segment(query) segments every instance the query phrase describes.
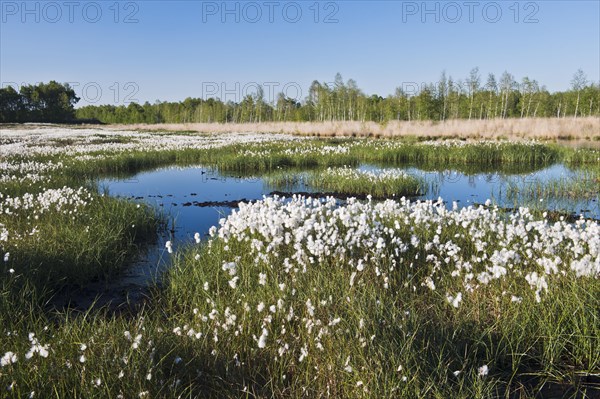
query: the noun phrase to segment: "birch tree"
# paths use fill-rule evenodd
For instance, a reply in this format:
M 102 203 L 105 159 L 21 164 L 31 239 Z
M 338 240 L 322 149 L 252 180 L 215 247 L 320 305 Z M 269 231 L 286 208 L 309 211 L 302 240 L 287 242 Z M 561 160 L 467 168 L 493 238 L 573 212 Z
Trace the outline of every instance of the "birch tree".
M 587 82 L 587 78 L 585 74 L 582 69 L 578 69 L 576 73 L 575 73 L 571 82 L 572 89 L 577 92 L 576 107 L 575 106 L 574 118 L 576 119 L 578 114 L 580 99 L 581 90 L 586 86 Z

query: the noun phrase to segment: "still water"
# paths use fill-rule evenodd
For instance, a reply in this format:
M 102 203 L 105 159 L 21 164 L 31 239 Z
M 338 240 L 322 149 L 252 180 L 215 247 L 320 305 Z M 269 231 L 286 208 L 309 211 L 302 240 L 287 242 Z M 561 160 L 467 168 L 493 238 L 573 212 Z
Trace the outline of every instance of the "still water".
M 216 225 L 236 208 L 238 203 L 257 200 L 272 194 L 279 187 L 270 187 L 261 177 L 245 177 L 223 174 L 214 169 L 200 166 L 185 167 L 169 167 L 140 173 L 127 179 L 106 179 L 99 182 L 100 186 L 113 196 L 131 199 L 149 204 L 164 214 L 169 226 L 161 234 L 155 243 L 150 245 L 140 259 L 107 287 L 90 289 L 81 295 L 81 301 L 86 307 L 86 302 L 98 299 L 101 290 L 103 299 L 98 304 L 134 302 L 144 295 L 145 288 L 150 281 L 158 280 L 162 272 L 169 264 L 170 257 L 165 248 L 165 242 L 171 239 L 175 251 L 184 246 L 193 244 L 196 231 L 205 237 L 210 227 Z M 535 171 L 524 173 L 489 172 L 485 173 L 463 173 L 450 169 L 446 170 L 428 171 L 413 167 L 397 168 L 424 179 L 428 187 L 428 194 L 413 199 L 419 200 L 443 198 L 449 207 L 456 201 L 459 207 L 485 203 L 489 198 L 500 206 L 511 208 L 524 204 L 523 198 L 508 198 L 506 194 L 510 185 L 526 185 L 558 178 L 578 180 L 580 172 L 573 171 L 559 164 Z M 541 198 L 526 204 L 539 209 L 562 209 L 571 214 L 582 214 L 586 217 L 600 219 L 600 207 L 596 196 L 588 200 L 554 200 Z M 288 196 L 295 192 L 314 193 L 310 188 L 299 183 L 294 186 L 284 188 Z M 381 166 L 361 165 L 358 169 L 369 170 L 381 170 Z
M 99 184 L 107 189 L 110 195 L 142 201 L 155 207 L 166 214 L 170 222 L 170 239 L 177 243 L 192 242 L 195 232 L 205 235 L 210 227 L 218 224 L 220 218 L 225 217 L 241 202 L 258 200 L 277 191 L 279 187 L 271 187 L 259 177 L 245 177 L 221 174 L 213 169 L 197 166 L 195 167 L 171 167 L 140 173 L 134 177 L 124 180 L 104 180 Z M 560 165 L 555 165 L 533 172 L 518 174 L 491 173 L 465 174 L 454 170 L 434 171 L 426 171 L 412 167 L 400 168 L 411 174 L 425 179 L 429 188 L 427 195 L 415 198 L 415 200 L 434 199 L 442 198 L 451 206 L 452 202 L 456 202 L 461 206 L 484 203 L 488 199 L 492 199 L 501 206 L 514 207 L 523 202 L 505 196 L 510 185 L 525 185 L 560 178 L 577 181 L 579 173 Z M 542 202 L 527 205 L 550 209 L 566 209 L 569 213 L 582 214 L 587 217 L 598 218 L 600 214 L 598 207 L 597 198 L 581 201 L 571 200 L 567 202 L 542 198 Z M 286 188 L 286 193 L 303 192 L 314 192 L 300 183 L 295 186 Z M 382 168 L 371 165 L 361 165 L 358 169 L 369 170 L 377 170 Z

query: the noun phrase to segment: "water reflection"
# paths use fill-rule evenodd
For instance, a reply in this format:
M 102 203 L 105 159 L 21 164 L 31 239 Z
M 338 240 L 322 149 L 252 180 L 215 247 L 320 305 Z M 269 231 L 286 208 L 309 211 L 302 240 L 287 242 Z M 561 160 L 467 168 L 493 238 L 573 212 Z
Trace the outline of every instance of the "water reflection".
M 152 205 L 169 215 L 170 225 L 170 239 L 180 242 L 190 242 L 196 232 L 205 235 L 210 227 L 217 224 L 220 218 L 225 217 L 236 207 L 238 201 L 251 201 L 259 199 L 281 188 L 269 186 L 260 177 L 229 175 L 221 174 L 215 169 L 198 166 L 191 167 L 171 167 L 140 173 L 133 178 L 105 180 L 100 183 L 112 195 L 140 200 Z M 404 170 L 408 173 L 425 179 L 429 188 L 428 193 L 418 199 L 436 199 L 440 197 L 449 202 L 458 202 L 461 207 L 476 203 L 483 203 L 488 199 L 493 199 L 501 205 L 511 207 L 526 199 L 519 197 L 507 198 L 506 194 L 509 187 L 546 182 L 558 179 L 570 179 L 577 182 L 581 172 L 571 170 L 562 165 L 558 164 L 540 170 L 521 173 L 491 172 L 468 174 L 451 169 L 429 171 L 414 167 L 398 168 Z M 549 207 L 570 205 L 568 211 L 575 212 L 590 210 L 586 216 L 599 217 L 597 201 L 571 200 L 570 204 L 547 202 L 544 206 Z M 311 192 L 310 188 L 305 186 L 302 179 L 296 183 L 285 187 L 288 192 Z M 372 165 L 360 165 L 359 170 L 381 170 L 382 166 Z
M 142 260 L 127 271 L 124 277 L 129 292 L 135 285 L 143 286 L 151 277 L 155 278 L 168 262 L 169 257 L 163 245 L 168 240 L 173 240 L 175 251 L 183 245 L 193 245 L 196 231 L 203 236 L 207 235 L 209 228 L 231 213 L 240 201 L 246 202 L 261 199 L 279 188 L 269 186 L 259 177 L 220 174 L 216 169 L 199 166 L 185 167 L 172 167 L 143 172 L 127 179 L 109 179 L 101 181 L 100 185 L 108 190 L 110 195 L 146 202 L 165 213 L 169 220 L 169 227 L 149 250 Z M 524 197 L 507 195 L 511 187 L 561 179 L 580 179 L 580 172 L 571 170 L 561 165 L 554 165 L 540 170 L 505 170 L 497 172 L 486 169 L 470 173 L 465 169 L 429 170 L 412 166 L 400 167 L 408 173 L 425 179 L 429 188 L 428 194 L 416 199 L 432 199 L 443 198 L 450 207 L 454 201 L 460 206 L 483 203 L 489 198 L 501 205 L 512 208 L 523 204 L 543 209 L 566 209 L 570 212 L 583 213 L 587 217 L 599 218 L 600 214 L 597 196 L 588 200 L 558 200 L 544 199 L 526 204 Z M 285 187 L 286 192 L 312 192 L 301 180 Z M 359 170 L 377 170 L 383 167 L 376 165 L 360 165 Z

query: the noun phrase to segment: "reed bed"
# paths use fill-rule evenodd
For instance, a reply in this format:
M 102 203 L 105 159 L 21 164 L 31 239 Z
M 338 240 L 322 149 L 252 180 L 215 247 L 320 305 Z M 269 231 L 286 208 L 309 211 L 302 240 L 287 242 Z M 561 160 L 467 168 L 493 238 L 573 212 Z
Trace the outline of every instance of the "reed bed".
M 596 117 L 585 117 L 583 118 L 539 118 L 468 120 L 428 121 L 393 121 L 383 124 L 372 122 L 342 121 L 320 122 L 273 122 L 234 124 L 205 123 L 183 124 L 165 124 L 149 125 L 145 124 L 115 125 L 113 129 L 139 129 L 145 131 L 176 131 L 209 133 L 229 133 L 236 132 L 259 133 L 279 133 L 309 136 L 332 137 L 414 137 L 424 139 L 444 139 L 451 138 L 474 139 L 493 139 L 526 140 L 530 139 L 551 140 L 584 140 L 583 144 L 594 145 L 600 140 L 600 120 Z

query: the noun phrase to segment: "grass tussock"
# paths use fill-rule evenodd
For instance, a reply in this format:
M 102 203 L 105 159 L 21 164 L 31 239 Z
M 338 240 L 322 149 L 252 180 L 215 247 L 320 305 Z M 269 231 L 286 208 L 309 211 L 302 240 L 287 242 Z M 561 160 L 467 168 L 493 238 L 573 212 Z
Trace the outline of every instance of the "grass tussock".
M 307 188 L 316 192 L 323 192 L 334 194 L 364 196 L 370 195 L 374 198 L 382 198 L 406 196 L 411 197 L 425 194 L 427 190 L 426 184 L 423 180 L 397 169 L 389 170 L 374 170 L 364 171 L 346 167 L 340 168 L 328 168 L 305 173 L 297 173 L 281 172 L 264 176 L 265 183 L 277 190 L 295 190 Z
M 571 271 L 551 277 L 543 272 L 534 259 L 544 258 L 546 249 L 512 267 L 509 252 L 520 245 L 511 232 L 523 222 L 536 224 L 535 218 L 525 213 L 511 220 L 490 211 L 475 211 L 426 217 L 419 210 L 387 214 L 383 205 L 377 211 L 353 213 L 358 209 L 371 209 L 371 204 L 337 209 L 298 199 L 290 204 L 282 203 L 273 207 L 259 204 L 243 209 L 221 228 L 213 242 L 181 253 L 169 275 L 165 306 L 170 309 L 177 332 L 214 355 L 214 371 L 225 362 L 234 370 L 231 383 L 220 384 L 224 396 L 236 396 L 236 389 L 261 397 L 293 397 L 329 395 L 348 398 L 379 397 L 445 397 L 468 398 L 511 397 L 521 388 L 521 397 L 533 397 L 542 387 L 541 381 L 554 381 L 566 392 L 584 375 L 596 373 L 600 368 L 598 316 L 600 287 L 596 278 L 577 278 Z M 564 242 L 553 249 L 567 265 L 572 258 Z M 541 236 L 540 225 L 529 235 L 535 244 Z M 586 385 L 580 392 L 595 393 L 594 388 Z M 496 267 L 485 266 L 484 253 Z M 439 211 L 432 207 L 426 214 L 432 216 Z M 468 270 L 461 270 L 461 258 Z
M 4 253 L 9 253 L 7 263 L 11 265 L 11 273 L 17 282 L 21 284 L 30 283 L 39 288 L 55 290 L 65 286 L 82 286 L 91 281 L 101 278 L 106 278 L 119 272 L 132 260 L 138 246 L 154 239 L 158 225 L 158 220 L 154 211 L 146 206 L 139 207 L 134 203 L 90 193 L 85 199 L 85 203 L 75 206 L 48 209 L 44 212 L 34 209 L 25 211 L 5 206 L 3 210 L 11 213 L 0 214 L 0 223 L 9 233 L 10 242 L 2 246 Z

